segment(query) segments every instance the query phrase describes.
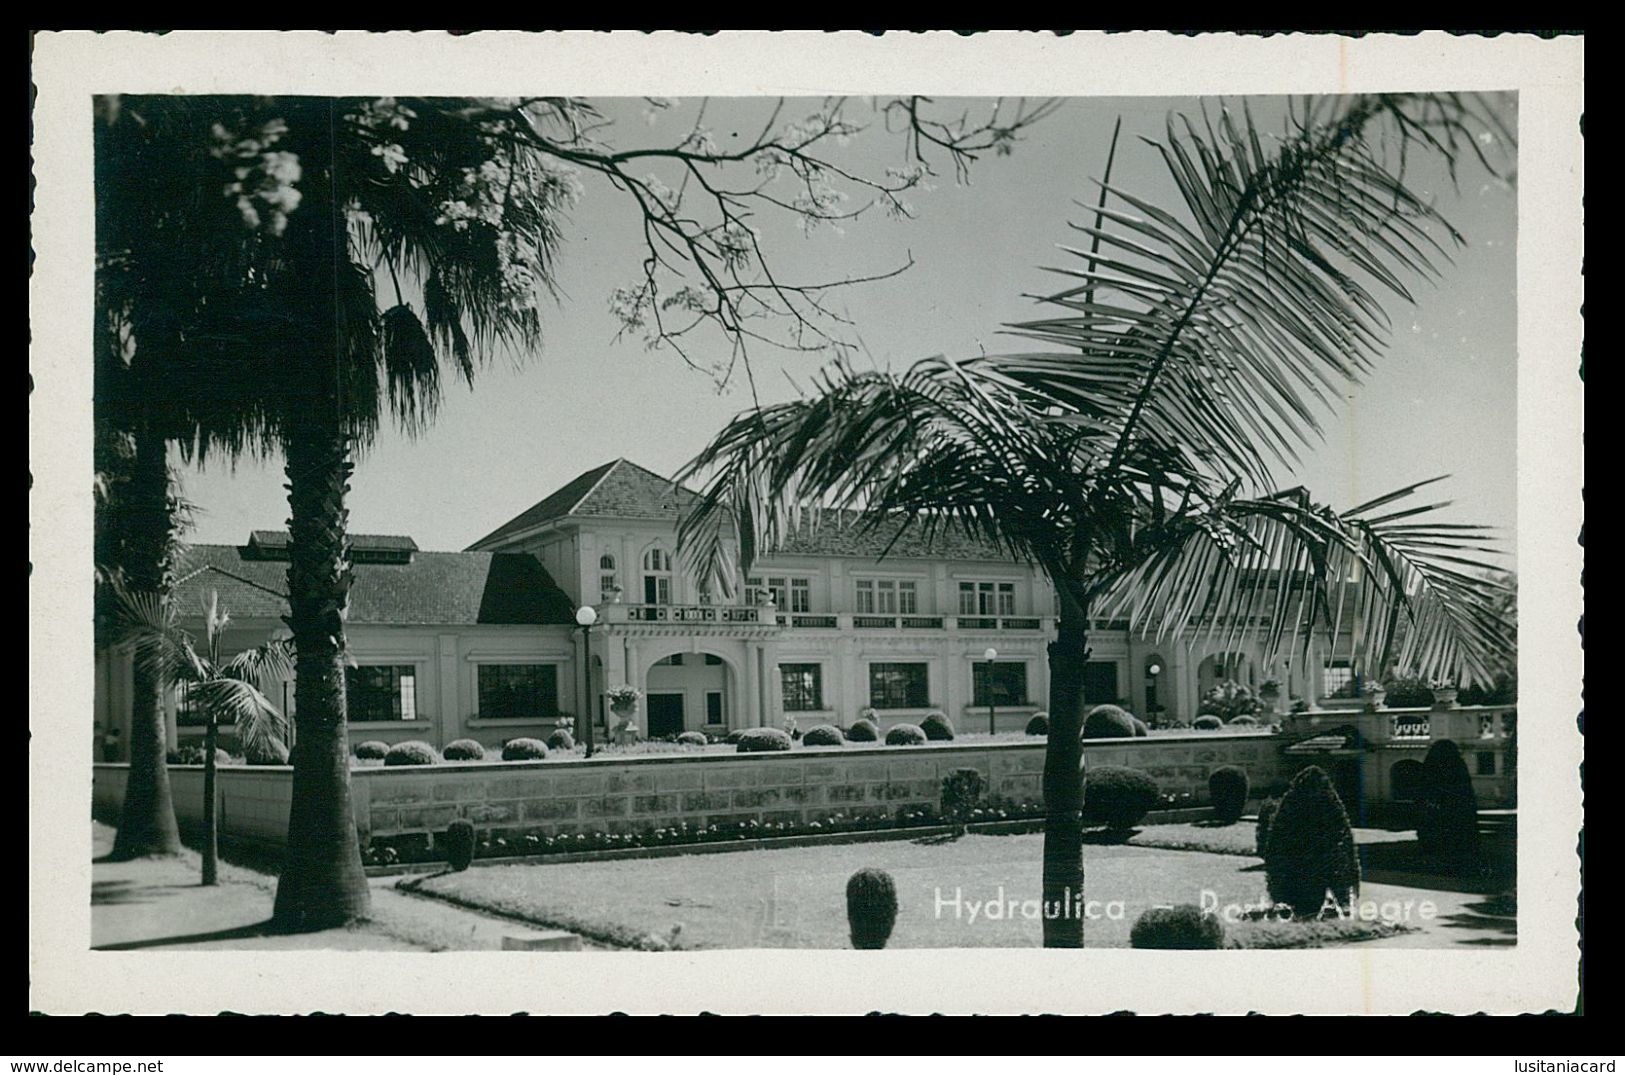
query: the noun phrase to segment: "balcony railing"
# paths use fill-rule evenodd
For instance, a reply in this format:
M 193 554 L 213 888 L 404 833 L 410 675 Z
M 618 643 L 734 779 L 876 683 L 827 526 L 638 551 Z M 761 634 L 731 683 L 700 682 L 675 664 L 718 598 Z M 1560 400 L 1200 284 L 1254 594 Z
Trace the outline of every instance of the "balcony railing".
M 640 605 L 608 606 L 625 608 L 627 621 L 634 622 L 715 623 L 748 623 L 753 624 L 763 622 L 763 609 L 754 606 L 700 605 L 674 605 L 644 604 Z

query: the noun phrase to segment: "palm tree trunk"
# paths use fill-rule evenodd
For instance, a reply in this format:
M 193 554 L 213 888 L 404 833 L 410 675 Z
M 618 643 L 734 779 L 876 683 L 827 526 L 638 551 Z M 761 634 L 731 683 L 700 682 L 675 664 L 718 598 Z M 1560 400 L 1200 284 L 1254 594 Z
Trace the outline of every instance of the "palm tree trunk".
M 1060 602 L 1056 639 L 1048 646 L 1050 677 L 1050 720 L 1043 779 L 1045 814 L 1042 885 L 1044 947 L 1083 948 L 1084 869 L 1082 855 L 1082 808 L 1083 804 L 1081 735 L 1083 707 L 1083 676 L 1088 628 L 1087 608 L 1072 596 L 1064 580 L 1055 580 Z
M 218 726 L 215 720 L 209 719 L 206 725 L 204 743 L 203 808 L 202 886 L 217 885 L 218 855 L 217 793 L 216 788 L 217 775 L 215 753 L 218 741 Z
M 352 468 L 350 442 L 330 403 L 295 419 L 284 433 L 290 508 L 289 622 L 296 654 L 295 718 L 298 734 L 292 751 L 293 779 L 286 856 L 276 895 L 274 918 L 286 930 L 316 930 L 353 922 L 369 914 L 370 900 L 352 811 L 346 717 L 344 620 L 351 580 L 345 500 Z
M 119 859 L 180 853 L 181 847 L 166 762 L 167 738 L 163 700 L 164 686 L 159 676 L 136 660 L 133 675 L 129 745 L 129 771 L 119 825 L 112 854 Z M 144 425 L 135 433 L 135 455 L 126 491 L 127 529 L 130 554 L 125 569 L 126 583 L 133 591 L 168 596 L 170 549 L 174 520 L 170 495 L 166 440 Z

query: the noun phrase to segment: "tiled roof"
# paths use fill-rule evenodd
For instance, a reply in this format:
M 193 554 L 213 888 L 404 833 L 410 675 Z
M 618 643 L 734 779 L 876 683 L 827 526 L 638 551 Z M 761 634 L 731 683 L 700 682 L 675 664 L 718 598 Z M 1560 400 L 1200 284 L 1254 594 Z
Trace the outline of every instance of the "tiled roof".
M 566 517 L 603 517 L 671 521 L 674 525 L 698 496 L 692 491 L 623 458 L 588 471 L 473 545 L 476 549 L 548 521 Z M 902 524 L 886 523 L 869 530 L 858 525 L 856 511 L 823 511 L 816 527 L 809 523 L 773 555 L 837 555 L 877 559 L 891 545 L 887 558 L 937 558 L 1003 561 L 1010 558 L 995 547 L 954 531 L 942 533 L 927 543 L 919 526 L 911 526 L 892 544 Z
M 406 563 L 355 563 L 348 619 L 350 623 L 411 625 L 538 624 L 573 624 L 572 604 L 536 559 L 528 554 L 475 552 L 418 552 Z M 201 608 L 210 591 L 218 591 L 224 609 L 234 618 L 281 618 L 286 612 L 287 561 L 246 558 L 242 546 L 190 545 L 183 560 L 175 598 L 183 614 Z
M 416 551 L 418 547 L 412 537 L 400 535 L 352 534 L 348 536 L 352 548 L 358 550 Z M 255 530 L 250 533 L 249 545 L 271 550 L 286 550 L 290 540 L 289 532 L 282 530 Z

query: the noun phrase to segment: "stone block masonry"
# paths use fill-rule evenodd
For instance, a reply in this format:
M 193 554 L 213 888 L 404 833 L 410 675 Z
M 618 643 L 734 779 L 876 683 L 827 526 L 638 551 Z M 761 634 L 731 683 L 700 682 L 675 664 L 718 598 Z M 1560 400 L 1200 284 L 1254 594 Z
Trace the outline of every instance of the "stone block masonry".
M 808 823 L 834 815 L 883 816 L 918 807 L 940 808 L 941 781 L 957 769 L 974 768 L 983 775 L 987 800 L 1040 800 L 1045 742 L 813 748 L 753 755 L 658 755 L 493 763 L 445 763 L 423 767 L 357 768 L 351 775 L 356 824 L 363 843 L 378 837 L 411 837 L 433 843 L 453 818 L 468 818 L 482 835 L 569 834 L 598 831 L 635 832 L 685 824 L 699 826 L 745 821 Z M 1086 766 L 1123 765 L 1151 772 L 1163 793 L 1187 793 L 1205 801 L 1207 775 L 1222 764 L 1243 766 L 1256 788 L 1282 777 L 1279 740 L 1264 732 L 1089 741 L 1084 744 Z M 272 847 L 284 843 L 292 772 L 285 767 L 221 766 L 222 837 Z M 172 766 L 176 808 L 183 828 L 201 822 L 201 768 Z M 126 774 L 125 765 L 97 765 L 94 804 L 98 816 L 115 822 Z

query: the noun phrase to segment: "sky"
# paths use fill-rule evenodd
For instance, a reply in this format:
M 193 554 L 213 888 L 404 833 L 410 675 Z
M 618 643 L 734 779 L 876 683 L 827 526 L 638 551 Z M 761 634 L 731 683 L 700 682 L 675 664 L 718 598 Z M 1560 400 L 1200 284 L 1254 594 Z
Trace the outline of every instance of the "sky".
M 740 375 L 722 389 L 669 350 L 649 350 L 640 338 L 617 337 L 608 297 L 638 279 L 641 249 L 636 212 L 624 194 L 590 179 L 568 222 L 558 264 L 557 298 L 543 305 L 544 342 L 535 354 L 497 356 L 469 388 L 453 382 L 433 426 L 413 439 L 390 427 L 360 456 L 349 501 L 351 533 L 408 534 L 426 549 L 462 549 L 585 470 L 621 456 L 664 475 L 675 472 L 752 399 Z M 1163 138 L 1171 112 L 1197 114 L 1197 99 L 1070 98 L 1057 113 L 1025 132 L 1009 156 L 983 155 L 963 186 L 942 158 L 931 190 L 909 195 L 916 217 L 897 221 L 878 212 L 805 236 L 787 220 L 757 219 L 775 272 L 788 281 L 880 274 L 913 260 L 911 269 L 892 279 L 842 288 L 835 304 L 852 323 L 845 336 L 858 346 L 856 364 L 900 368 L 919 358 L 1025 349 L 1001 327 L 1042 314 L 1031 296 L 1059 289 L 1061 278 L 1043 270 L 1077 260 L 1058 248 L 1082 238 L 1067 225 L 1087 218 L 1116 118 L 1124 120 L 1113 182 L 1169 205 L 1175 198 L 1158 153 L 1140 137 Z M 1436 196 L 1438 208 L 1467 240 L 1438 283 L 1414 282 L 1415 305 L 1384 296 L 1393 324 L 1391 343 L 1374 370 L 1322 424 L 1324 436 L 1295 469 L 1278 471 L 1281 486 L 1306 484 L 1320 501 L 1342 509 L 1404 484 L 1448 473 L 1435 498 L 1453 501 L 1443 517 L 1496 526 L 1509 558 L 1516 539 L 1516 190 L 1469 166 L 1457 190 L 1442 170 L 1413 163 L 1412 187 Z M 239 544 L 255 528 L 282 528 L 288 515 L 281 458 L 181 469 L 186 497 L 200 508 L 191 541 Z M 617 146 L 669 144 L 683 139 L 703 102 L 706 122 L 723 148 L 757 133 L 774 103 L 768 99 L 685 99 L 662 111 L 634 98 L 599 101 Z M 871 125 L 840 151 L 840 163 L 871 175 L 905 163 L 902 138 L 887 130 L 866 99 L 852 101 L 849 114 Z M 755 350 L 751 361 L 761 402 L 790 400 L 829 356 Z M 784 116 L 805 115 L 814 102 L 789 102 Z M 988 102 L 941 102 L 944 114 Z M 1280 105 L 1267 99 L 1251 102 L 1261 117 Z M 718 340 L 703 359 L 725 353 Z

